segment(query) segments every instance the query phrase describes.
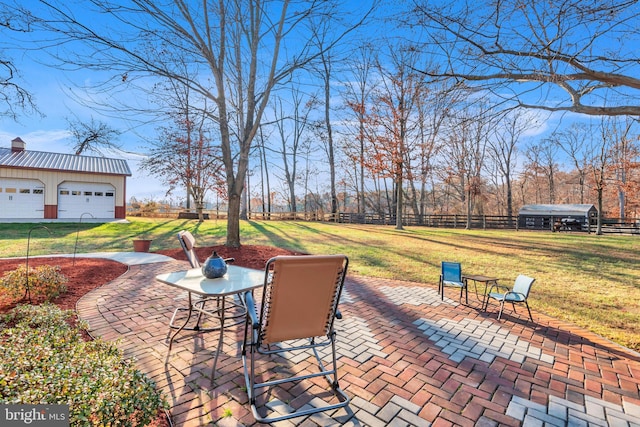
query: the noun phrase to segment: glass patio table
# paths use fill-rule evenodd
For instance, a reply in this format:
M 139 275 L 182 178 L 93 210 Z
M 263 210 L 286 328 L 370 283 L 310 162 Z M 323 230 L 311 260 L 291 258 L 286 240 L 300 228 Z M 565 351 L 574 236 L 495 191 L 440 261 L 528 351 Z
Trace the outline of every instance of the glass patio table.
M 183 325 L 170 336 L 168 353 L 171 349 L 173 340 L 185 327 L 194 312 L 210 315 L 217 315 L 220 321 L 218 344 L 216 351 L 212 372 L 212 384 L 214 379 L 216 367 L 223 340 L 225 321 L 225 297 L 232 295 L 239 295 L 243 293 L 263 286 L 265 275 L 264 271 L 237 266 L 229 265 L 226 273 L 223 277 L 212 279 L 206 278 L 202 273 L 201 268 L 194 268 L 187 270 L 161 274 L 156 276 L 157 281 L 188 292 L 188 303 L 189 307 L 187 317 Z M 204 308 L 203 299 L 193 302 L 192 293 L 207 298 L 218 298 L 220 305 L 213 312 Z

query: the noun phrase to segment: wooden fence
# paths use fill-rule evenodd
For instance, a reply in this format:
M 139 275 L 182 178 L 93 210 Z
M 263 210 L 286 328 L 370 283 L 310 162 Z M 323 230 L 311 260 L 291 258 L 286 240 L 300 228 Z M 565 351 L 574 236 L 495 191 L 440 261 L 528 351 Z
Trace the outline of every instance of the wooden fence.
M 252 220 L 334 222 L 352 224 L 395 225 L 396 221 L 395 215 L 366 213 L 348 213 L 342 212 L 335 214 L 319 212 L 252 212 L 247 214 L 247 219 Z M 442 228 L 452 228 L 465 229 L 467 225 L 467 215 L 446 215 L 442 214 L 412 215 L 403 216 L 403 225 L 410 226 L 420 226 Z M 472 215 L 470 222 L 470 229 L 509 229 L 518 230 L 518 216 Z M 615 233 L 640 235 L 640 219 L 630 219 L 604 218 L 602 229 L 603 233 Z M 128 211 L 127 216 L 137 216 L 167 218 L 197 219 L 196 211 L 189 211 L 179 208 L 172 208 L 154 212 Z M 215 210 L 206 210 L 207 220 L 227 219 L 227 211 Z M 596 226 L 592 225 L 588 228 L 580 231 L 592 233 L 596 231 Z

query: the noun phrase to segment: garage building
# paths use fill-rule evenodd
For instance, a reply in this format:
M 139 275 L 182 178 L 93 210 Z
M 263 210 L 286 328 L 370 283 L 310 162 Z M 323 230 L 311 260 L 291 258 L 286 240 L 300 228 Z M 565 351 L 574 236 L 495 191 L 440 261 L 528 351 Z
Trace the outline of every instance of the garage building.
M 4 219 L 24 219 L 28 220 L 47 219 L 78 219 L 82 216 L 97 219 L 115 219 L 126 218 L 126 177 L 132 175 L 126 160 L 98 157 L 54 153 L 26 150 L 24 142 L 18 137 L 11 141 L 11 149 L 0 148 L 0 221 Z

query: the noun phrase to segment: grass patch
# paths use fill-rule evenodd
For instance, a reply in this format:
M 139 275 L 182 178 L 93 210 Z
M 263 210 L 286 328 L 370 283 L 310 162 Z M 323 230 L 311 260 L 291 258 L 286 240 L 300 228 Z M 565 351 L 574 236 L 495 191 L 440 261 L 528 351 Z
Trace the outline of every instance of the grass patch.
M 533 309 L 589 329 L 625 346 L 640 351 L 640 257 L 640 238 L 636 236 L 612 235 L 597 236 L 584 233 L 561 233 L 502 230 L 472 230 L 414 227 L 398 230 L 390 226 L 379 226 L 288 221 L 243 221 L 241 225 L 241 240 L 243 244 L 269 245 L 307 253 L 346 253 L 350 259 L 350 271 L 355 274 L 421 282 L 437 285 L 441 261 L 461 261 L 464 272 L 497 276 L 501 283 L 511 285 L 518 274 L 525 274 L 536 278 L 530 301 Z M 53 233 L 50 238 L 45 230 L 32 232 L 31 254 L 73 253 L 78 228 L 78 252 L 132 251 L 132 237 L 143 234 L 153 237 L 151 251 L 178 247 L 176 232 L 182 229 L 190 229 L 201 247 L 225 243 L 226 222 L 222 220 L 207 221 L 130 218 L 130 224 L 47 224 Z M 28 230 L 35 224 L 0 224 L 0 257 L 25 256 Z

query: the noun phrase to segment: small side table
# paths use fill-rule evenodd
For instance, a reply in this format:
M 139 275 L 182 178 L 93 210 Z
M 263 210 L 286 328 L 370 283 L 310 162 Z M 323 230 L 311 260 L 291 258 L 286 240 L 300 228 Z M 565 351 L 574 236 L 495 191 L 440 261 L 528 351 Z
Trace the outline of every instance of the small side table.
M 462 277 L 468 288 L 468 282 L 473 280 L 476 296 L 480 301 L 480 297 L 478 293 L 477 283 L 484 283 L 484 291 L 482 295 L 482 309 L 484 310 L 488 300 L 487 295 L 488 288 L 489 284 L 497 285 L 498 278 L 489 276 L 481 275 L 472 275 L 463 275 Z

